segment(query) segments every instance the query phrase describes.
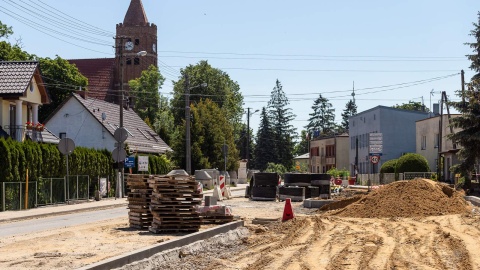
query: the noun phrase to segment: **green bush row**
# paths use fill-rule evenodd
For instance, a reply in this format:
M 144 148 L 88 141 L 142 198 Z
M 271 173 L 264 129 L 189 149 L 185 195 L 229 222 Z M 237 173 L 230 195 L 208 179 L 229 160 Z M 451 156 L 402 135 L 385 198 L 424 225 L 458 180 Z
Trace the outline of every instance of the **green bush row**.
M 48 144 L 41 144 L 29 141 L 23 142 L 18 142 L 11 139 L 0 138 L 0 182 L 22 182 L 26 180 L 26 173 L 28 168 L 28 173 L 29 181 L 38 181 L 40 177 L 47 178 L 63 178 L 66 174 L 66 157 L 60 153 L 56 145 Z M 76 147 L 73 153 L 69 155 L 69 175 L 89 175 L 92 179 L 101 176 L 114 176 L 111 153 L 106 150 L 98 150 L 82 147 Z

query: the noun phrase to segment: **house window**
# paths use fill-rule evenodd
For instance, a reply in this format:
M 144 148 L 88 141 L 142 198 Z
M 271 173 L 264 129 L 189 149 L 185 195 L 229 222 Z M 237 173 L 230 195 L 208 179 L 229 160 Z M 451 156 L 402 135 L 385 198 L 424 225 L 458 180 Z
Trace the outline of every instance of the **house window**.
M 333 145 L 329 145 L 327 146 L 326 147 L 326 157 L 334 157 L 335 155 L 335 146 Z
M 439 146 L 439 134 L 437 133 L 438 134 L 434 134 L 434 148 L 438 148 Z
M 63 132 L 59 133 L 59 138 L 62 139 L 66 138 L 66 132 Z
M 132 63 L 132 62 L 131 58 L 127 58 L 126 60 L 126 64 L 129 65 L 133 64 Z
M 140 60 L 138 57 L 134 59 L 134 65 L 140 65 Z
M 374 120 L 376 120 L 376 115 L 374 113 Z
M 421 150 L 425 150 L 426 148 L 426 136 L 422 136 L 421 139 Z
M 140 43 L 139 39 L 135 39 L 135 45 L 139 45 Z

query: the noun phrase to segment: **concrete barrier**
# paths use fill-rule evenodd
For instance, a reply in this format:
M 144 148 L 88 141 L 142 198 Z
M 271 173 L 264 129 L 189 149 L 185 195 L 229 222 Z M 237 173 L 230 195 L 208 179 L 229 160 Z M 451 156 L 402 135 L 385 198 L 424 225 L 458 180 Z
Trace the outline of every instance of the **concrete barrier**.
M 207 239 L 219 234 L 228 232 L 229 231 L 244 226 L 244 220 L 232 222 L 199 232 L 187 235 L 178 239 L 168 241 L 142 249 L 137 250 L 124 254 L 99 262 L 77 269 L 80 270 L 104 270 L 118 268 L 136 261 L 142 260 L 150 257 L 156 254 L 167 250 L 184 246 L 194 242 Z

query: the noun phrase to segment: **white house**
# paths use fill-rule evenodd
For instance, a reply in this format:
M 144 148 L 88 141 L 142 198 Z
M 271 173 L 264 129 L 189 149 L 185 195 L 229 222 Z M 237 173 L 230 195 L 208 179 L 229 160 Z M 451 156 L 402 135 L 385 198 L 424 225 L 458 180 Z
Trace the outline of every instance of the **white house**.
M 120 110 L 119 105 L 88 97 L 86 92 L 80 91 L 71 96 L 50 115 L 45 124 L 48 129 L 61 138 L 67 137 L 73 139 L 77 147 L 78 146 L 100 149 L 106 149 L 111 152 L 115 147 L 116 141 L 114 137 L 114 132 L 119 126 L 119 120 Z M 136 152 L 141 153 L 162 154 L 173 150 L 132 110 L 124 109 L 124 127 L 128 132 L 128 137 L 125 143 L 127 144 L 131 153 Z

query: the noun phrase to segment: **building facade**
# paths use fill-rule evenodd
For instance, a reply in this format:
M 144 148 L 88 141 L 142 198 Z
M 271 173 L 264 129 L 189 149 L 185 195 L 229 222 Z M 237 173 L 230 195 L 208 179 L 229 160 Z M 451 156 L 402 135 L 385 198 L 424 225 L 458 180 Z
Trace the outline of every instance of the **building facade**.
M 416 150 L 416 121 L 422 120 L 428 117 L 428 113 L 424 112 L 399 109 L 383 106 L 377 106 L 349 118 L 350 149 L 349 156 L 350 171 L 352 175 L 355 173 L 355 164 L 357 158 L 358 162 L 358 174 L 376 173 L 384 162 L 389 160 L 398 158 L 405 153 L 414 153 Z M 370 160 L 369 151 L 369 133 L 383 133 L 383 149 L 379 164 L 373 166 Z
M 335 135 L 324 137 L 316 138 L 310 141 L 310 151 L 309 172 L 314 173 L 325 173 L 329 170 L 333 168 L 342 169 L 349 169 L 349 153 L 350 149 L 349 144 L 349 134 L 341 134 L 339 135 Z
M 454 175 L 450 170 L 451 167 L 459 162 L 456 155 L 460 147 L 460 145 L 454 143 L 448 139 L 448 135 L 459 131 L 461 129 L 451 129 L 448 115 L 437 116 L 422 120 L 416 122 L 416 153 L 423 155 L 427 159 L 431 172 L 438 172 L 438 159 L 441 158 L 441 167 L 443 179 L 447 181 L 453 181 Z M 459 117 L 459 113 L 451 116 L 452 118 Z

